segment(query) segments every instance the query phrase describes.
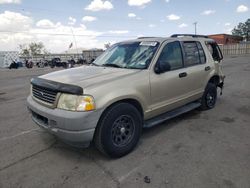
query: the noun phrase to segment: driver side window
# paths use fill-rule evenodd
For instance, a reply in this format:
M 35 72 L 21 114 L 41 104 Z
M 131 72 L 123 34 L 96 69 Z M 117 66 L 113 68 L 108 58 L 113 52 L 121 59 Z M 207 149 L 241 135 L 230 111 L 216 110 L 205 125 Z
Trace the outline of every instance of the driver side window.
M 169 71 L 171 70 L 175 70 L 183 67 L 183 60 L 181 47 L 179 42 L 178 41 L 174 41 L 176 42 L 173 42 L 166 44 L 162 51 L 158 60 L 158 64 L 159 63 L 161 67 L 165 67 L 165 70 Z

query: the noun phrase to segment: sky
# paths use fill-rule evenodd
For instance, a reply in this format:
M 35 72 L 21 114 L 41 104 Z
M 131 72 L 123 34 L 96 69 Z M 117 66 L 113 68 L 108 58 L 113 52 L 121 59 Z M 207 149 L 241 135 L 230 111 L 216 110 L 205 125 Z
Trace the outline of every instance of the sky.
M 0 0 L 0 51 L 13 50 L 18 50 L 20 44 L 25 45 L 31 42 L 43 42 L 48 51 L 55 53 L 67 51 L 71 43 L 73 43 L 72 48 L 104 48 L 104 44 L 108 43 L 112 43 L 144 36 L 157 36 L 166 37 L 176 33 L 194 33 L 194 22 L 197 22 L 197 34 L 210 34 L 225 33 L 230 34 L 232 29 L 240 22 L 245 22 L 250 16 L 250 0 L 211 0 L 207 1 L 201 0 L 59 0 L 44 0 L 40 1 L 30 0 Z

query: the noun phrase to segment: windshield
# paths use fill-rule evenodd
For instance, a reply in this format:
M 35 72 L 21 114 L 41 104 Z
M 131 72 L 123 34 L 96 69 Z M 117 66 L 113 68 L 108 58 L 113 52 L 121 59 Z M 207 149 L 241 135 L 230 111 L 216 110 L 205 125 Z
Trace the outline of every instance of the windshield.
M 150 63 L 158 47 L 159 43 L 157 42 L 132 42 L 128 43 L 119 43 L 107 50 L 94 61 L 93 64 L 99 66 L 105 66 L 121 68 L 142 69 L 146 69 Z

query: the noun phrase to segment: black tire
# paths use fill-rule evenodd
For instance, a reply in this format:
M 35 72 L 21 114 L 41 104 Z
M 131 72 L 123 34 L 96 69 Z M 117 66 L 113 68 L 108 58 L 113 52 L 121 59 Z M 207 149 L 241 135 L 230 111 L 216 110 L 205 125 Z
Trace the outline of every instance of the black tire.
M 201 105 L 200 109 L 203 110 L 208 110 L 214 108 L 216 103 L 217 97 L 217 89 L 216 85 L 212 83 L 208 83 L 206 88 L 201 99 Z
M 141 134 L 142 128 L 142 124 L 143 122 L 142 117 L 138 110 L 132 105 L 127 103 L 117 103 L 112 106 L 105 111 L 100 120 L 98 124 L 94 138 L 94 142 L 97 149 L 106 155 L 110 157 L 115 158 L 121 157 L 129 153 L 134 149 L 138 142 Z
M 65 62 L 62 62 L 62 67 L 66 69 L 68 66 L 69 65 Z
M 50 66 L 50 68 L 55 68 L 55 64 L 53 63 L 51 63 Z
M 31 61 L 30 64 L 29 68 L 33 68 L 34 63 Z

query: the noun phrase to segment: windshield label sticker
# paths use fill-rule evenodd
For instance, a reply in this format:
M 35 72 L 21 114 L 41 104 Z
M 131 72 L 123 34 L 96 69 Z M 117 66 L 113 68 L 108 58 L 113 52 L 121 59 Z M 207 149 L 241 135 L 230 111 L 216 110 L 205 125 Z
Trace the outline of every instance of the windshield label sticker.
M 157 44 L 157 42 L 154 42 L 144 41 L 140 43 L 140 45 L 147 46 L 156 46 Z

